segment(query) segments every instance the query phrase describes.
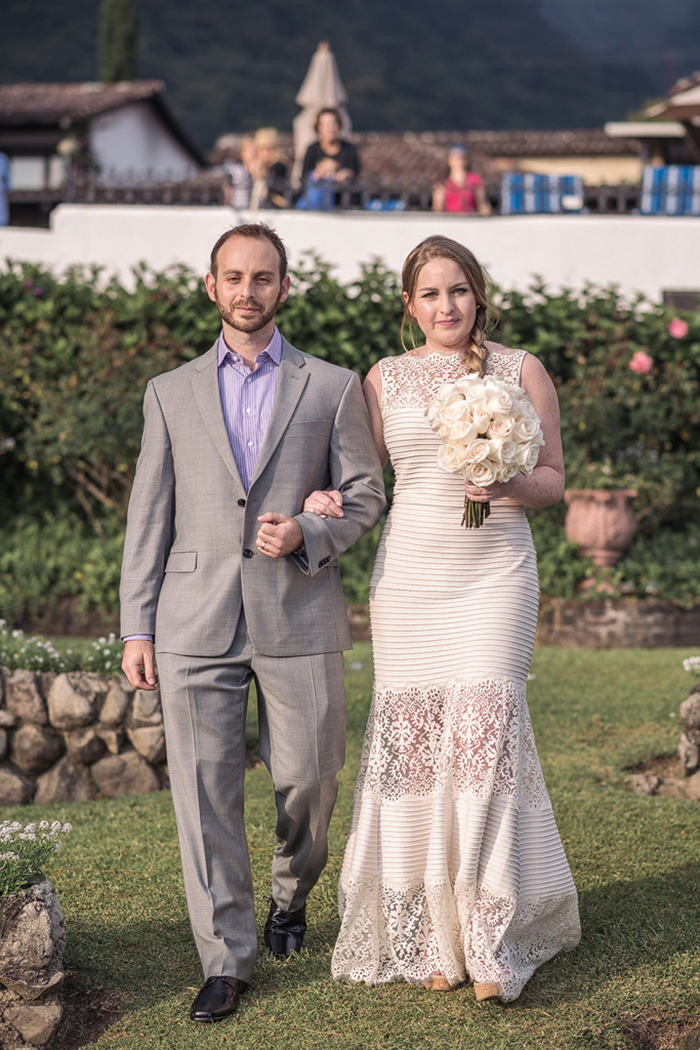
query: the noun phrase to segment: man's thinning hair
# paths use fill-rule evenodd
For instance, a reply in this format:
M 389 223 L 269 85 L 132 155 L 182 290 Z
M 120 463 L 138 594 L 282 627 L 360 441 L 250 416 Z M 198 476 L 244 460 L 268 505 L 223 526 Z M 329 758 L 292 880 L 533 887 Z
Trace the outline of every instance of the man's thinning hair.
M 234 236 L 260 239 L 267 239 L 273 246 L 278 254 L 280 262 L 280 282 L 286 277 L 288 263 L 286 251 L 283 242 L 277 233 L 264 223 L 250 223 L 236 226 L 222 234 L 213 247 L 210 258 L 210 271 L 216 279 L 218 266 L 218 254 L 222 246 Z

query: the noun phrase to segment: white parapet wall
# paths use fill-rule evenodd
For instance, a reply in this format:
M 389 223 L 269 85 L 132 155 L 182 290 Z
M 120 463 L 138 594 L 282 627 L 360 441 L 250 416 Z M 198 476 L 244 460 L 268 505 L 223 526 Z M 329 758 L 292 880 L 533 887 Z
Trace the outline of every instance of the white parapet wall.
M 265 211 L 256 216 L 276 228 L 287 245 L 292 265 L 306 252 L 316 252 L 335 266 L 338 278 L 347 282 L 358 275 L 360 264 L 377 257 L 398 272 L 406 255 L 420 240 L 434 233 L 453 237 L 471 248 L 500 287 L 526 289 L 537 274 L 552 288 L 617 285 L 626 296 L 641 292 L 656 301 L 666 289 L 700 289 L 700 219 L 689 217 L 602 216 L 584 215 L 464 217 L 426 213 L 315 213 Z M 133 283 L 132 268 L 142 261 L 157 271 L 182 262 L 199 274 L 206 273 L 210 248 L 223 231 L 240 222 L 250 221 L 250 216 L 224 207 L 111 205 L 61 205 L 52 213 L 50 230 L 0 227 L 0 259 L 24 260 L 46 265 L 59 272 L 75 264 L 100 266 L 129 286 Z

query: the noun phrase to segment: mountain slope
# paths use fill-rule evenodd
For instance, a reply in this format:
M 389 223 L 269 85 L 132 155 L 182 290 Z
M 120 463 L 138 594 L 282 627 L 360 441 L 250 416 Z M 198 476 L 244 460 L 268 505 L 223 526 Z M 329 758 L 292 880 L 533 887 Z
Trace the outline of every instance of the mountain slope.
M 597 64 L 542 17 L 538 5 L 528 0 L 434 0 L 427 9 L 424 0 L 346 0 L 331 6 L 324 0 L 268 0 L 256 5 L 235 0 L 210 0 L 204 7 L 187 0 L 141 0 L 140 75 L 163 77 L 168 84 L 170 102 L 192 135 L 207 147 L 220 132 L 272 123 L 286 128 L 297 111 L 294 99 L 318 39 L 329 38 L 350 96 L 350 110 L 356 128 L 372 130 L 591 126 L 622 116 L 651 93 L 651 84 L 642 69 Z M 95 76 L 97 21 L 95 0 L 72 0 L 69 12 L 51 0 L 9 0 L 0 49 L 0 76 L 3 81 L 91 79 Z

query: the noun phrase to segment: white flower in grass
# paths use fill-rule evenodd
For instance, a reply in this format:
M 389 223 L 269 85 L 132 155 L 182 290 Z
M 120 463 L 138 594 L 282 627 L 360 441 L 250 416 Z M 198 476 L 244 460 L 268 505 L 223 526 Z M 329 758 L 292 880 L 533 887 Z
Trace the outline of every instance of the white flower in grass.
M 72 830 L 72 825 L 69 823 L 64 823 L 61 829 L 62 832 L 67 834 L 71 832 Z
M 694 674 L 700 672 L 700 656 L 694 656 L 684 659 L 682 662 L 683 667 L 686 672 Z

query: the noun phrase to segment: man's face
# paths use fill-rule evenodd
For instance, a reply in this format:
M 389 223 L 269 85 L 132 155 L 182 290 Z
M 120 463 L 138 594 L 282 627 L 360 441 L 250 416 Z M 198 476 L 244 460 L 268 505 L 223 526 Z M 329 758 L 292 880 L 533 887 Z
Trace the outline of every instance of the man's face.
M 274 247 L 267 239 L 232 236 L 219 250 L 218 256 L 217 277 L 210 273 L 205 278 L 208 295 L 216 304 L 222 320 L 232 328 L 245 333 L 253 333 L 261 330 L 273 321 L 279 304 L 285 301 L 289 292 L 289 276 L 280 281 L 280 259 Z

